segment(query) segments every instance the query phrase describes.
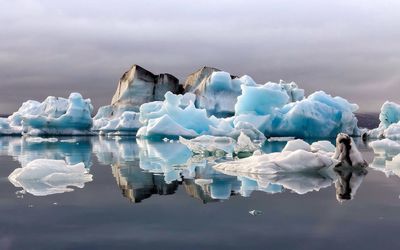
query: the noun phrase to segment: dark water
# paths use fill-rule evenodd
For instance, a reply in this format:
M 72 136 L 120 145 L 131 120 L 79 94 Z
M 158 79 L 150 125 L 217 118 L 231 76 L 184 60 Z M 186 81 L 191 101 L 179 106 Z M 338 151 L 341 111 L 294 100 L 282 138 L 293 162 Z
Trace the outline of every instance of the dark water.
M 400 245 L 397 235 L 400 229 L 400 179 L 395 175 L 388 176 L 383 172 L 369 168 L 366 175 L 353 173 L 352 178 L 359 182 L 351 191 L 352 199 L 347 201 L 337 201 L 335 184 L 338 177 L 308 176 L 299 178 L 282 178 L 289 184 L 301 184 L 314 181 L 321 184 L 303 194 L 304 189 L 286 188 L 276 183 L 271 183 L 266 186 L 257 184 L 258 177 L 250 178 L 224 175 L 213 171 L 210 166 L 215 159 L 191 159 L 182 145 L 175 143 L 156 143 L 136 142 L 134 138 L 113 139 L 97 138 L 76 138 L 77 142 L 30 143 L 21 138 L 3 137 L 0 141 L 0 249 L 299 249 L 399 249 Z M 85 184 L 84 188 L 76 188 L 71 192 L 38 196 L 15 193 L 22 188 L 15 188 L 6 177 L 17 167 L 39 158 L 66 160 L 70 164 L 84 162 L 93 176 L 93 181 Z M 367 161 L 372 162 L 375 154 L 364 143 L 357 142 Z M 264 146 L 264 151 L 280 151 L 285 143 L 275 142 Z M 212 184 L 196 183 L 195 179 L 212 179 Z M 262 215 L 254 216 L 249 214 L 250 209 L 262 211 Z

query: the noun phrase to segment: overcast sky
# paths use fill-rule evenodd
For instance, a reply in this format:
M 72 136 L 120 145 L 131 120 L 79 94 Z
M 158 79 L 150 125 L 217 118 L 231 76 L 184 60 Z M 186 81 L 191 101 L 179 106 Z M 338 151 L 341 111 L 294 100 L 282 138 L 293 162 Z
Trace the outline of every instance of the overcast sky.
M 266 1 L 201 0 L 117 1 L 79 0 L 58 1 L 54 0 L 0 0 L 0 113 L 12 113 L 27 99 L 43 100 L 47 95 L 66 96 L 72 91 L 81 92 L 86 98 L 91 98 L 96 108 L 110 103 L 119 77 L 133 64 L 138 64 L 155 73 L 169 72 L 183 81 L 187 75 L 203 65 L 213 66 L 237 75 L 249 74 L 259 83 L 283 80 L 297 82 L 308 94 L 321 89 L 333 95 L 339 95 L 359 104 L 361 111 L 378 111 L 382 103 L 387 99 L 400 102 L 400 1 L 347 1 L 270 0 Z

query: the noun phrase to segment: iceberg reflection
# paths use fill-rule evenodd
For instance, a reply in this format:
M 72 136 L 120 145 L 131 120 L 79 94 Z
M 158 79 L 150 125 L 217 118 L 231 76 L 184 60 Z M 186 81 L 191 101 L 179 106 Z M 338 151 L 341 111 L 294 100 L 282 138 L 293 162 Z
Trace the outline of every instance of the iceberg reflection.
M 156 141 L 138 139 L 129 136 L 125 137 L 86 137 L 60 138 L 56 141 L 47 139 L 28 140 L 17 137 L 0 137 L 0 154 L 12 156 L 23 168 L 36 159 L 63 160 L 67 166 L 83 163 L 87 170 L 93 164 L 93 154 L 101 164 L 110 166 L 117 185 L 121 191 L 123 196 L 135 204 L 156 195 L 172 195 L 181 187 L 188 195 L 205 203 L 230 199 L 234 194 L 249 198 L 254 191 L 276 194 L 287 190 L 297 194 L 305 194 L 329 187 L 334 183 L 339 193 L 343 193 L 342 198 L 345 199 L 348 192 L 346 185 L 348 178 L 345 173 L 336 171 L 332 167 L 326 170 L 303 173 L 282 173 L 269 175 L 221 172 L 213 169 L 214 165 L 222 162 L 234 160 L 230 155 L 217 156 L 213 155 L 207 157 L 203 155 L 193 154 L 189 148 L 177 141 Z M 58 192 L 71 191 L 70 186 L 83 187 L 85 182 L 75 186 L 71 178 L 65 178 L 62 180 L 71 180 L 65 182 Z M 282 142 L 268 142 L 267 152 L 275 151 L 282 146 Z M 45 195 L 53 193 L 43 190 L 39 192 L 29 192 L 34 195 Z M 361 183 L 364 176 L 360 175 L 357 188 Z M 352 187 L 351 197 L 353 198 L 356 188 Z M 353 175 L 353 179 L 359 175 Z

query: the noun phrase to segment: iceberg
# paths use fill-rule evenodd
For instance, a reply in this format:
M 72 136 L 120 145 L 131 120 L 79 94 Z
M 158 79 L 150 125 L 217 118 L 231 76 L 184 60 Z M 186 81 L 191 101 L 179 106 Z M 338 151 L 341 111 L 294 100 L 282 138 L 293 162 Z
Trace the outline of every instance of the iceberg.
M 294 151 L 287 151 L 279 153 L 274 153 L 257 155 L 257 154 L 247 158 L 241 159 L 236 161 L 220 163 L 214 166 L 217 171 L 228 172 L 236 172 L 258 174 L 274 174 L 290 172 L 300 172 L 317 171 L 333 165 L 337 162 L 325 154 L 319 153 L 313 153 L 301 149 Z
M 14 126 L 10 126 L 10 122 L 9 119 L 5 118 L 0 118 L 0 135 L 19 135 L 22 133 L 22 129 L 20 125 L 19 127 Z
M 88 173 L 83 163 L 79 163 L 75 165 L 68 165 L 64 160 L 36 159 L 25 166 L 14 170 L 9 176 L 8 178 L 15 187 L 19 187 L 35 196 L 42 196 L 73 191 L 72 187 L 83 188 L 86 183 L 92 181 L 92 175 Z
M 244 76 L 240 78 L 233 78 L 229 73 L 222 71 L 217 72 L 213 72 L 209 77 L 202 81 L 198 87 L 194 91 L 196 94 L 196 99 L 195 106 L 198 108 L 206 109 L 209 116 L 210 115 L 214 115 L 220 117 L 224 117 L 231 116 L 235 113 L 234 106 L 237 100 L 237 97 L 241 94 L 241 90 L 240 86 L 243 84 L 255 85 L 255 82 L 248 76 Z
M 91 134 L 90 130 L 92 126 L 92 122 L 91 113 L 93 109 L 90 99 L 83 99 L 79 93 L 71 93 L 68 99 L 50 96 L 45 99 L 42 103 L 31 100 L 24 102 L 17 112 L 14 113 L 6 119 L 2 119 L 0 122 L 1 134 L 14 134 L 19 133 L 36 136 L 41 135 L 74 135 Z
M 137 137 L 141 137 L 149 139 L 158 140 L 165 138 L 170 138 L 177 139 L 179 136 L 193 138 L 202 135 L 227 136 L 237 139 L 242 131 L 253 140 L 265 140 L 264 135 L 248 122 L 241 122 L 234 125 L 232 118 L 217 118 L 214 116 L 208 116 L 206 110 L 196 108 L 193 102 L 195 98 L 194 94 L 188 93 L 184 95 L 175 95 L 170 92 L 166 92 L 164 102 L 154 102 L 143 104 L 140 108 L 140 122 L 145 125 L 138 130 Z
M 201 95 L 197 92 L 177 96 L 170 92 L 165 93 L 165 100 L 143 104 L 140 108 L 140 120 L 144 126 L 138 130 L 138 136 L 149 138 L 180 137 L 196 137 L 202 135 L 227 136 L 237 139 L 242 131 L 253 140 L 262 139 L 266 137 L 327 138 L 333 138 L 341 132 L 354 136 L 359 136 L 361 132 L 357 125 L 357 120 L 354 113 L 358 108 L 357 104 L 352 104 L 340 97 L 333 97 L 321 91 L 316 92 L 305 98 L 303 90 L 298 88 L 295 83 L 286 83 L 282 81 L 278 83 L 269 82 L 263 85 L 256 84 L 249 77 L 233 78 L 228 72 L 218 71 L 212 73 L 201 81 L 195 90 L 204 85 Z M 218 118 L 212 114 L 219 116 L 223 113 L 229 113 L 230 108 L 234 110 L 234 116 L 226 118 Z
M 332 138 L 341 132 L 356 136 L 360 135 L 360 131 L 357 125 L 357 120 L 354 113 L 358 108 L 357 104 L 352 104 L 340 97 L 333 97 L 321 91 L 315 92 L 306 98 L 293 102 L 285 90 L 278 84 L 270 82 L 264 85 L 250 86 L 242 85 L 242 95 L 238 97 L 238 100 L 235 106 L 235 122 L 244 121 L 251 123 L 268 137 L 286 137 L 309 138 L 321 137 Z
M 337 137 L 335 150 L 333 153 L 333 145 L 326 141 L 317 142 L 313 143 L 313 147 L 305 141 L 299 139 L 288 142 L 281 152 L 265 154 L 257 151 L 250 157 L 234 161 L 220 163 L 214 166 L 217 171 L 228 172 L 234 172 L 256 174 L 274 174 L 287 173 L 310 172 L 318 171 L 331 166 L 335 166 L 364 167 L 368 165 L 363 158 L 352 138 L 346 134 L 340 133 Z M 324 145 L 324 147 L 318 148 L 316 146 Z M 325 147 L 328 151 L 324 151 Z
M 400 139 L 400 105 L 393 102 L 386 101 L 382 106 L 379 117 L 380 123 L 378 127 L 374 129 L 367 131 L 366 136 L 370 138 L 387 138 L 391 139 L 396 140 Z

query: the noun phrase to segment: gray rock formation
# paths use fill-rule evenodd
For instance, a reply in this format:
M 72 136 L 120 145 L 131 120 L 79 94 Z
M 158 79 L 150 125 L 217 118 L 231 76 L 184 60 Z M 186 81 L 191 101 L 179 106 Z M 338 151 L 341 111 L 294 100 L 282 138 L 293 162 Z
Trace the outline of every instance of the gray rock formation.
M 123 74 L 118 83 L 117 89 L 112 99 L 111 105 L 116 106 L 124 110 L 139 111 L 139 107 L 144 103 L 155 101 L 160 101 L 164 99 L 164 94 L 169 91 L 176 94 L 182 93 L 182 87 L 179 83 L 178 79 L 172 75 L 168 74 L 163 74 L 155 75 L 149 71 L 137 65 L 133 65 L 130 69 Z

